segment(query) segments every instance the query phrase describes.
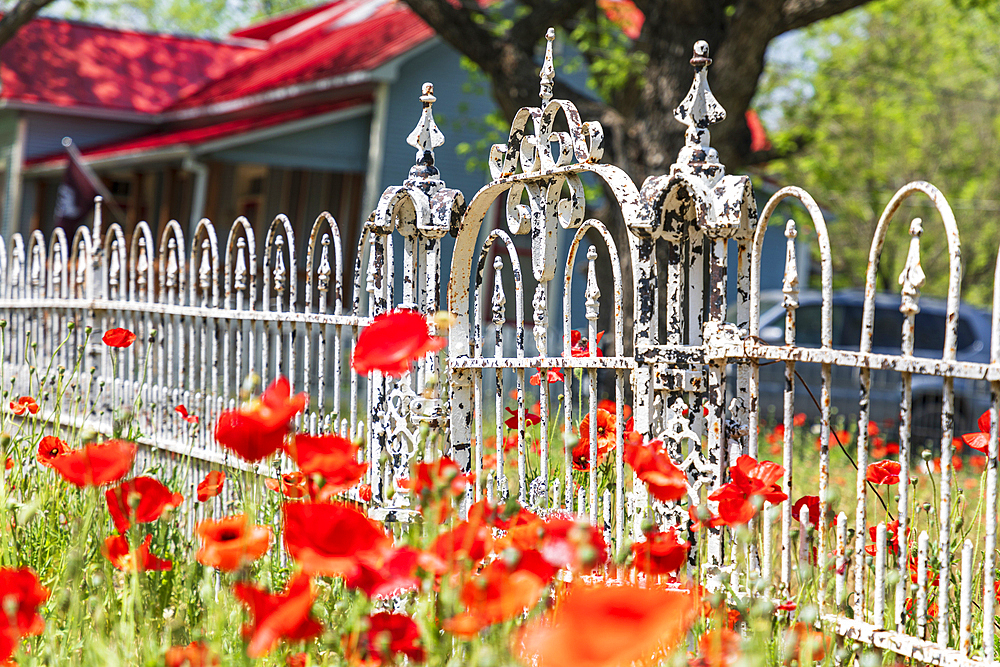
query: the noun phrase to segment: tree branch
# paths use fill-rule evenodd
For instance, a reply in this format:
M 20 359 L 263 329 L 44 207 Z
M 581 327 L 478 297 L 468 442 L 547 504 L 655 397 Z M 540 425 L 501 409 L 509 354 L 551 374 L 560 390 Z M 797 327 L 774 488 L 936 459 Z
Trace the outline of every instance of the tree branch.
M 497 40 L 482 24 L 473 19 L 477 14 L 485 20 L 485 15 L 477 10 L 472 10 L 464 6 L 460 9 L 446 0 L 405 0 L 407 5 L 445 40 L 461 53 L 481 66 L 493 60 L 501 47 Z
M 781 10 L 782 18 L 779 28 L 778 34 L 807 26 L 817 21 L 837 15 L 864 4 L 869 0 L 786 0 Z
M 32 19 L 40 10 L 54 0 L 19 0 L 15 6 L 0 19 L 0 48 L 12 39 L 18 30 Z
M 578 0 L 550 0 L 543 2 L 536 0 L 526 0 L 524 4 L 531 8 L 531 12 L 518 20 L 513 26 L 510 32 L 511 39 L 515 46 L 529 53 L 533 52 L 535 46 L 544 35 L 547 28 L 562 24 L 588 7 L 593 4 L 593 0 L 582 2 Z

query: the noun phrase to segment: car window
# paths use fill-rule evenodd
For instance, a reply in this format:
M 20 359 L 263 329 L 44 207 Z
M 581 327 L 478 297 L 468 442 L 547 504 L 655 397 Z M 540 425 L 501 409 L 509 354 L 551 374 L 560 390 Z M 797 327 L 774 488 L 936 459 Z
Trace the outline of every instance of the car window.
M 915 350 L 926 350 L 943 351 L 945 338 L 946 319 L 944 314 L 920 312 L 915 316 Z M 972 346 L 976 341 L 974 330 L 967 319 L 960 318 L 958 328 L 957 349 L 962 350 Z
M 900 352 L 901 348 L 901 335 L 903 316 L 898 310 L 876 307 L 872 339 L 872 350 Z M 847 349 L 859 349 L 863 317 L 863 308 L 860 304 L 844 307 L 845 317 L 838 346 Z

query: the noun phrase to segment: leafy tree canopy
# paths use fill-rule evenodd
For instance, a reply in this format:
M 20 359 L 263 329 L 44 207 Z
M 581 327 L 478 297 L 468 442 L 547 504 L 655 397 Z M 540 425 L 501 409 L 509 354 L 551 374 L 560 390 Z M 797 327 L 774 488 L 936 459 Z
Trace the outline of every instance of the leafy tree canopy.
M 783 131 L 772 134 L 773 141 L 786 151 L 804 136 L 802 147 L 794 156 L 768 166 L 781 181 L 804 186 L 832 215 L 831 230 L 836 286 L 863 285 L 870 245 L 879 216 L 897 189 L 910 181 L 925 180 L 937 186 L 952 205 L 959 227 L 965 271 L 962 299 L 982 304 L 990 302 L 1000 229 L 996 221 L 1000 206 L 1000 39 L 989 5 L 956 4 L 947 0 L 881 0 L 858 11 L 809 28 L 806 56 L 800 68 L 771 73 L 762 87 L 770 92 L 779 87 L 787 94 L 777 105 L 783 114 Z M 909 244 L 908 225 L 915 216 L 923 219 L 922 262 L 928 280 L 923 292 L 942 296 L 947 292 L 948 252 L 942 223 L 924 197 L 910 197 L 897 214 L 888 235 L 879 268 L 878 289 L 896 291 Z

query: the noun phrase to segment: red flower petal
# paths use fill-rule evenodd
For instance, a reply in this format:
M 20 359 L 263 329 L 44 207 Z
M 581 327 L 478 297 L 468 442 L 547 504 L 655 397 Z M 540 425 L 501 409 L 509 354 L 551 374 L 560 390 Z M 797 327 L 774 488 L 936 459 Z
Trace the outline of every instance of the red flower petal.
M 217 421 L 215 435 L 216 440 L 225 447 L 233 451 L 246 461 L 256 462 L 269 456 L 281 449 L 290 424 L 295 415 L 304 408 L 309 398 L 304 392 L 291 397 L 289 380 L 280 376 L 262 395 L 259 401 L 252 405 L 221 413 Z
M 136 444 L 122 440 L 110 440 L 103 443 L 86 445 L 80 449 L 72 450 L 53 459 L 51 465 L 65 480 L 78 487 L 93 486 L 102 486 L 118 480 L 125 476 L 132 467 L 136 453 Z
M 128 329 L 122 328 L 117 328 L 106 331 L 102 337 L 102 341 L 110 347 L 119 348 L 126 348 L 132 345 L 136 339 L 136 335 Z
M 427 321 L 423 316 L 412 310 L 401 309 L 377 316 L 360 334 L 356 343 L 352 361 L 352 366 L 357 373 L 362 374 L 378 371 L 390 376 L 399 377 L 409 371 L 412 362 L 420 359 L 428 353 L 441 350 L 447 343 L 446 338 L 430 336 Z
M 223 489 L 225 478 L 225 473 L 221 471 L 210 471 L 203 480 L 197 487 L 197 498 L 199 502 L 204 502 L 208 499 L 219 495 Z

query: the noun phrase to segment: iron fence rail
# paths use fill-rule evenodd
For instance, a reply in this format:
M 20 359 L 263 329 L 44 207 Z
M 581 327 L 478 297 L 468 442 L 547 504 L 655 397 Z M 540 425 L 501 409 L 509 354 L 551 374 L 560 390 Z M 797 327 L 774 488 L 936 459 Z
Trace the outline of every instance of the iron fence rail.
M 249 220 L 238 218 L 222 243 L 214 224 L 202 219 L 190 240 L 175 220 L 156 238 L 144 221 L 128 239 L 119 225 L 104 227 L 99 203 L 93 228 L 14 236 L 0 247 L 0 311 L 5 319 L 0 358 L 11 396 L 36 395 L 44 417 L 66 429 L 91 428 L 109 435 L 130 422 L 142 432 L 143 462 L 183 471 L 191 487 L 213 466 L 241 466 L 213 440 L 214 416 L 252 394 L 249 375 L 268 383 L 281 374 L 312 397 L 296 428 L 363 439 L 373 497 L 372 516 L 402 522 L 417 511 L 397 489 L 414 460 L 435 452 L 434 429 L 448 434 L 442 449 L 476 477 L 472 500 L 514 497 L 539 512 L 569 511 L 603 527 L 613 553 L 642 536 L 646 524 L 690 526 L 688 507 L 706 505 L 705 494 L 722 486 L 739 455 L 760 456 L 759 367 L 774 361 L 784 366 L 781 457 L 788 501 L 751 519 L 749 541 L 737 529 L 709 528 L 704 561 L 693 548 L 689 572 L 713 587 L 726 572 L 735 591 L 756 596 L 758 577 L 778 600 L 814 586 L 820 614 L 841 638 L 934 665 L 980 665 L 994 660 L 998 415 L 1000 392 L 1000 263 L 995 284 L 990 364 L 955 359 L 961 256 L 956 220 L 941 193 L 925 182 L 909 183 L 893 197 L 879 221 L 869 259 L 860 350 L 836 349 L 832 338 L 832 245 L 822 212 L 806 191 L 791 187 L 778 191 L 758 214 L 749 177 L 727 175 L 710 143 L 709 127 L 726 115 L 707 86 L 708 46 L 695 44 L 693 86 L 675 116 L 688 127 L 685 146 L 669 173 L 637 186 L 621 169 L 601 163 L 604 133 L 599 123 L 583 121 L 572 102 L 552 98 L 552 31 L 548 32 L 539 104 L 517 112 L 507 142 L 493 146 L 488 159 L 493 180 L 470 199 L 445 185 L 434 163 L 434 150 L 445 142 L 433 119 L 433 86 L 424 84 L 420 119 L 407 141 L 417 150 L 415 164 L 403 185 L 386 189 L 347 258 L 337 221 L 326 213 L 311 223 L 301 264 L 295 226 L 285 215 L 273 219 L 260 246 Z M 911 549 L 912 375 L 936 375 L 943 379 L 937 517 L 951 519 L 954 379 L 987 380 L 993 389 L 981 543 L 953 534 L 949 519 L 921 530 Z M 909 254 L 900 278 L 902 323 L 900 354 L 872 353 L 875 277 L 887 229 L 904 198 L 926 196 L 945 225 L 949 253 L 948 326 L 941 358 L 914 357 L 914 329 L 924 277 L 920 262 L 922 222 L 911 222 Z M 784 345 L 767 345 L 759 338 L 761 252 L 770 221 L 786 198 L 800 201 L 816 234 L 822 300 L 819 348 L 797 346 L 798 221 L 785 224 Z M 379 315 L 401 306 L 432 316 L 440 309 L 444 280 L 452 321 L 446 353 L 424 359 L 406 377 L 358 376 L 349 365 L 359 331 Z M 881 368 L 900 372 L 900 479 L 894 527 L 877 521 L 871 563 L 866 552 L 871 517 L 868 481 L 870 372 Z M 845 511 L 829 527 L 832 368 L 860 368 L 853 534 Z M 793 517 L 792 501 L 807 491 L 794 467 L 796 363 L 820 365 L 818 483 L 821 525 L 811 526 L 808 511 Z M 624 466 L 626 422 L 645 443 L 659 438 L 688 477 L 687 504 L 661 503 Z M 621 212 L 627 230 L 619 237 L 588 213 L 582 176 L 603 179 Z M 117 352 L 99 343 L 98 335 L 117 325 L 134 331 L 144 344 Z M 441 242 L 446 235 L 456 239 L 451 264 L 442 268 Z M 251 469 L 272 476 L 286 469 L 281 458 Z M 586 276 L 583 303 L 570 299 L 577 274 Z M 530 263 L 522 267 L 516 237 L 530 240 Z M 486 229 L 492 207 L 500 207 L 504 228 Z M 174 410 L 180 404 L 202 420 L 195 428 Z M 562 290 L 562 314 L 551 313 L 554 291 Z M 609 336 L 600 346 L 602 312 L 608 314 Z M 727 293 L 727 272 L 736 272 L 736 294 Z M 550 324 L 561 316 L 561 338 L 550 337 Z M 958 629 L 948 625 L 951 607 L 960 608 Z M 536 286 L 528 304 L 525 285 L 528 270 Z M 568 253 L 561 267 L 557 248 L 568 238 Z M 610 279 L 599 278 L 598 259 L 609 266 Z M 581 308 L 586 330 L 571 331 Z M 737 265 L 728 266 L 729 245 L 736 245 Z M 725 319 L 729 302 L 735 303 L 735 324 Z M 735 392 L 727 389 L 728 374 L 736 373 Z

